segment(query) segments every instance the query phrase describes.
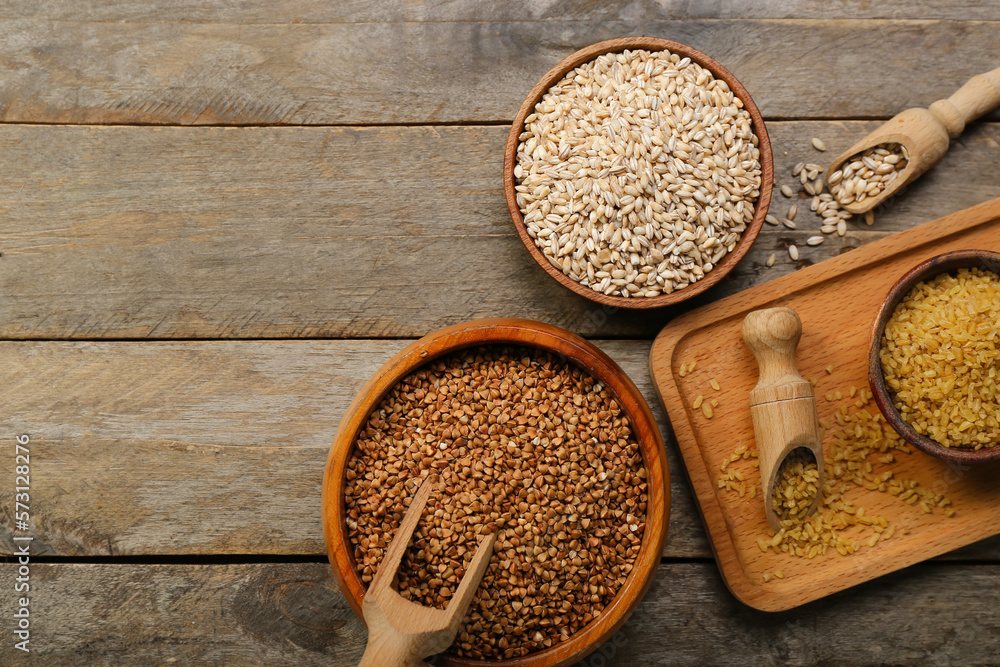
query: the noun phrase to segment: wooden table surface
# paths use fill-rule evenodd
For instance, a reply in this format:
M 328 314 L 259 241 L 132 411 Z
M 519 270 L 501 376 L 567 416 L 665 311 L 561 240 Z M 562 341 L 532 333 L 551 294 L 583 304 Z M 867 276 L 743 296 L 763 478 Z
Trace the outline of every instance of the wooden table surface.
M 31 437 L 31 654 L 14 649 L 15 559 L 0 564 L 0 665 L 264 664 L 354 665 L 367 635 L 341 596 L 325 558 L 319 518 L 320 476 L 337 425 L 354 391 L 406 341 L 448 324 L 489 315 L 539 319 L 585 335 L 618 360 L 646 395 L 666 435 L 668 426 L 646 370 L 651 337 L 689 305 L 655 312 L 608 312 L 560 287 L 535 266 L 515 235 L 502 195 L 501 161 L 509 123 L 530 87 L 555 62 L 580 47 L 610 37 L 643 34 L 685 42 L 716 57 L 746 84 L 769 124 L 779 185 L 798 161 L 824 162 L 900 110 L 947 96 L 972 75 L 1000 65 L 1000 3 L 965 0 L 829 0 L 558 2 L 279 0 L 255 5 L 218 0 L 90 2 L 39 0 L 0 5 L 0 440 L 0 549 L 14 553 L 14 437 Z M 673 444 L 668 442 L 674 493 L 669 542 L 655 582 L 633 618 L 587 665 L 759 664 L 996 663 L 1000 658 L 1000 541 L 996 538 L 782 614 L 760 613 L 737 602 L 722 585 Z M 866 225 L 812 249 L 803 243 L 819 227 L 805 210 L 798 231 L 767 226 L 737 270 L 696 302 L 705 303 L 1000 194 L 1000 114 L 969 127 L 940 164 Z M 821 137 L 831 149 L 823 155 L 810 148 L 811 137 Z M 802 250 L 796 263 L 783 250 L 792 242 Z M 777 213 L 789 202 L 776 194 Z

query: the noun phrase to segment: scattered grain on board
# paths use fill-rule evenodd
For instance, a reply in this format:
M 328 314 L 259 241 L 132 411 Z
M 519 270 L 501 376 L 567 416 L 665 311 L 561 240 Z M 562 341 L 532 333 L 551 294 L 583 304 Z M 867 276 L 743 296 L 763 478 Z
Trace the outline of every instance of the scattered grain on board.
M 668 294 L 699 281 L 733 250 L 752 219 L 761 184 L 760 152 L 749 114 L 728 85 L 688 58 L 664 51 L 639 50 L 605 54 L 574 69 L 548 90 L 527 119 L 520 137 L 515 170 L 517 201 L 530 236 L 545 256 L 571 279 L 606 295 L 637 298 Z
M 494 555 L 451 650 L 465 657 L 493 659 L 521 656 L 561 643 L 602 613 L 624 583 L 638 555 L 645 526 L 647 495 L 646 469 L 628 419 L 610 392 L 586 373 L 544 352 L 519 348 L 473 348 L 438 359 L 401 380 L 377 406 L 358 438 L 346 469 L 347 536 L 362 581 L 370 583 L 413 495 L 428 475 L 438 474 L 442 484 L 433 492 L 400 567 L 398 589 L 403 596 L 425 606 L 443 607 L 456 588 L 482 534 L 497 529 Z
M 887 424 L 879 411 L 871 404 L 872 392 L 862 388 L 857 393 L 863 400 L 863 407 L 851 411 L 845 404 L 835 411 L 833 424 L 822 419 L 825 476 L 818 510 L 803 520 L 789 517 L 780 520 L 780 530 L 775 532 L 764 524 L 756 542 L 761 551 L 808 559 L 831 553 L 848 556 L 866 547 L 873 547 L 892 538 L 897 530 L 886 517 L 867 513 L 863 504 L 877 493 L 892 496 L 925 514 L 926 510 L 920 504 L 947 517 L 957 516 L 948 498 L 899 475 L 893 467 L 899 454 L 909 455 L 915 451 Z M 738 497 L 739 483 L 760 483 L 758 465 L 744 465 L 748 457 L 750 463 L 758 463 L 756 450 L 751 449 L 739 454 L 747 446 L 743 445 L 725 459 L 724 474 L 717 479 L 720 492 Z M 805 490 L 814 479 L 815 462 L 809 460 L 802 468 L 802 476 L 789 475 L 784 488 Z M 793 503 L 796 515 L 801 514 L 802 498 Z M 737 473 L 741 474 L 745 481 L 737 483 Z M 873 545 L 872 537 L 876 535 L 880 537 Z
M 814 137 L 811 141 L 812 145 L 816 150 L 821 151 L 825 151 L 827 148 L 825 144 L 821 139 Z
M 783 185 L 779 188 L 781 192 L 785 197 L 790 198 L 794 196 L 794 191 L 789 185 Z
M 1000 291 L 1000 277 L 994 272 L 973 268 L 942 274 L 929 281 L 918 283 L 895 309 L 886 326 L 880 353 L 881 365 L 886 383 L 893 395 L 893 403 L 903 419 L 912 425 L 916 431 L 946 446 L 977 449 L 1000 445 Z
M 799 255 L 798 248 L 793 244 L 788 247 L 788 254 L 792 260 L 799 260 Z
M 767 267 L 772 267 L 774 264 L 776 260 L 776 255 L 775 253 L 771 253 L 767 258 L 765 263 Z

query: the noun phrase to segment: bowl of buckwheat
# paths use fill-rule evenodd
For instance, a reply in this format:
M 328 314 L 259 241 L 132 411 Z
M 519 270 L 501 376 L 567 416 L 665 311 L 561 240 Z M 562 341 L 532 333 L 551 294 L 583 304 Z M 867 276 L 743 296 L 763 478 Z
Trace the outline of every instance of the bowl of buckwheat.
M 523 244 L 543 270 L 571 291 L 604 305 L 627 308 L 650 308 L 670 305 L 701 293 L 722 279 L 745 255 L 763 225 L 774 179 L 770 146 L 763 120 L 748 92 L 732 74 L 709 56 L 677 42 L 647 36 L 602 41 L 572 54 L 552 68 L 529 93 L 512 125 L 505 150 L 504 181 L 508 209 Z
M 491 319 L 450 326 L 414 342 L 388 361 L 359 392 L 340 424 L 325 469 L 322 506 L 324 537 L 336 579 L 360 619 L 363 598 L 414 494 L 429 475 L 439 479 L 403 557 L 395 587 L 402 596 L 425 607 L 445 608 L 484 534 L 496 532 L 495 548 L 481 583 L 453 643 L 435 664 L 552 666 L 575 663 L 613 635 L 638 604 L 652 580 L 665 543 L 670 499 L 669 473 L 661 435 L 647 403 L 626 374 L 594 344 L 556 327 L 525 320 Z

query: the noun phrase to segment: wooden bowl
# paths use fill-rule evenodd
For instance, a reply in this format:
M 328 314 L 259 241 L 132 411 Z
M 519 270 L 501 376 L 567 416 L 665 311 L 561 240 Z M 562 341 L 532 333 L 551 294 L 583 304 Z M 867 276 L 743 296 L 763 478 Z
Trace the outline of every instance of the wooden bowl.
M 351 404 L 340 425 L 329 454 L 323 482 L 322 517 L 326 547 L 335 576 L 345 596 L 360 619 L 365 586 L 357 574 L 353 554 L 346 537 L 345 483 L 346 463 L 352 453 L 356 437 L 372 412 L 395 384 L 416 369 L 439 357 L 464 348 L 485 345 L 515 345 L 541 349 L 567 360 L 589 373 L 610 389 L 630 419 L 647 468 L 648 495 L 646 527 L 635 565 L 622 588 L 601 615 L 567 640 L 547 649 L 516 659 L 482 661 L 443 654 L 435 664 L 450 666 L 493 666 L 542 667 L 570 664 L 585 656 L 613 635 L 637 606 L 651 582 L 660 559 L 666 538 L 670 496 L 668 465 L 659 429 L 646 402 L 634 384 L 615 362 L 593 345 L 580 337 L 550 325 L 519 319 L 485 319 L 454 325 L 430 334 L 408 346 L 387 362 L 364 386 Z
M 630 309 L 656 308 L 671 305 L 698 295 L 719 282 L 746 254 L 762 227 L 769 205 L 773 183 L 773 165 L 771 149 L 763 118 L 748 92 L 733 74 L 709 56 L 688 46 L 670 40 L 648 37 L 628 37 L 599 42 L 573 53 L 551 68 L 529 93 L 513 122 L 507 141 L 504 160 L 504 188 L 509 211 L 518 234 L 527 250 L 544 271 L 565 287 L 586 298 L 606 306 Z M 645 298 L 630 298 L 606 295 L 591 289 L 569 278 L 544 255 L 529 235 L 516 199 L 514 170 L 519 139 L 525 120 L 550 87 L 563 78 L 567 73 L 580 65 L 606 53 L 619 52 L 627 49 L 666 50 L 692 60 L 710 71 L 718 79 L 724 80 L 736 96 L 741 99 L 751 118 L 753 129 L 759 141 L 761 172 L 761 187 L 753 219 L 732 251 L 702 279 L 693 284 L 669 294 Z
M 985 447 L 977 450 L 945 446 L 917 432 L 900 414 L 893 402 L 891 393 L 885 381 L 879 355 L 886 326 L 895 309 L 918 283 L 958 269 L 976 267 L 989 270 L 1000 275 L 1000 253 L 973 249 L 948 252 L 928 259 L 907 272 L 890 290 L 878 313 L 871 331 L 868 376 L 875 401 L 888 423 L 908 442 L 920 450 L 937 457 L 958 462 L 978 462 L 1000 460 L 1000 446 Z

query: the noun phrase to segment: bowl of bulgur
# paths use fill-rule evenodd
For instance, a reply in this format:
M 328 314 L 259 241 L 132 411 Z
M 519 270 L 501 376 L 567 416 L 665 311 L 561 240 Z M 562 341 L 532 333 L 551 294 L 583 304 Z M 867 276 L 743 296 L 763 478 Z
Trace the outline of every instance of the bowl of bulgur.
M 700 294 L 723 278 L 749 250 L 766 217 L 773 181 L 772 153 L 763 120 L 749 93 L 729 71 L 709 56 L 680 43 L 651 37 L 631 37 L 604 41 L 575 52 L 553 67 L 531 90 L 513 122 L 505 149 L 504 186 L 509 211 L 521 241 L 543 270 L 573 292 L 604 305 L 634 309 L 667 306 Z
M 948 252 L 926 260 L 905 274 L 891 289 L 876 318 L 870 339 L 869 378 L 876 403 L 888 422 L 908 443 L 925 452 L 944 459 L 968 462 L 1000 460 L 1000 253 L 976 249 Z
M 670 494 L 668 469 L 662 439 L 649 407 L 626 373 L 592 343 L 556 327 L 526 320 L 496 319 L 463 323 L 437 331 L 409 345 L 387 362 L 358 393 L 340 424 L 325 469 L 322 506 L 324 536 L 335 577 L 359 618 L 363 596 L 413 495 L 427 476 L 436 474 L 441 481 L 432 494 L 403 559 L 395 586 L 401 595 L 422 605 L 441 608 L 447 604 L 483 533 L 496 530 L 497 538 L 490 564 L 453 645 L 436 662 L 443 665 L 561 665 L 576 662 L 614 634 L 631 613 L 652 581 L 666 538 Z

